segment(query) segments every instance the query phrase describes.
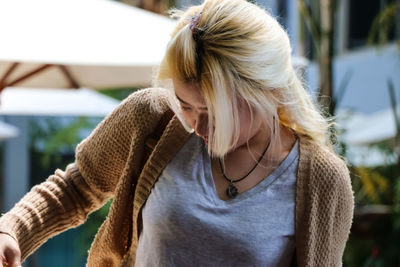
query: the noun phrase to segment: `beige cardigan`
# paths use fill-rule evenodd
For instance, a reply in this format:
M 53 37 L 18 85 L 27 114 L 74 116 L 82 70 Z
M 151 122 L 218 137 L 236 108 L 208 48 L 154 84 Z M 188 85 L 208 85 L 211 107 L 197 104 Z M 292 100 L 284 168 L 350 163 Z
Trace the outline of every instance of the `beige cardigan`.
M 0 232 L 8 233 L 18 241 L 24 260 L 49 238 L 68 229 L 84 223 L 89 213 L 101 207 L 108 199 L 113 198 L 109 214 L 96 236 L 89 253 L 87 266 L 133 266 L 139 236 L 141 229 L 141 211 L 160 173 L 188 138 L 190 134 L 186 132 L 176 117 L 171 120 L 150 157 L 143 167 L 145 140 L 154 130 L 167 107 L 163 104 L 156 110 L 152 108 L 152 101 L 159 98 L 165 104 L 165 90 L 153 88 L 139 91 L 133 94 L 125 100 L 97 126 L 90 136 L 81 142 L 76 149 L 76 161 L 68 166 L 65 172 L 58 170 L 44 182 L 34 187 L 17 203 L 13 209 L 0 218 Z M 297 179 L 295 219 L 296 259 L 297 266 L 340 266 L 344 249 L 351 227 L 354 206 L 352 189 L 347 168 L 343 161 L 328 151 L 310 142 L 307 137 L 300 136 L 300 153 Z

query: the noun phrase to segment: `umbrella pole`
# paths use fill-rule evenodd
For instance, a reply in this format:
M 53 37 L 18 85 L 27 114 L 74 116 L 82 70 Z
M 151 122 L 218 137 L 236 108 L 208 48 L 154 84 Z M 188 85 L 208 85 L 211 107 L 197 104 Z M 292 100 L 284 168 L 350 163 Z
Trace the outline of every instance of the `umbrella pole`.
M 3 76 L 0 81 L 0 94 L 2 90 L 6 87 L 7 87 L 6 80 L 10 74 L 14 71 L 16 67 L 18 67 L 20 63 L 16 62 L 14 62 L 14 64 L 13 62 L 9 68 L 8 68 L 6 72 Z
M 46 64 L 23 75 L 8 83 L 6 82 L 5 81 L 7 77 L 5 76 L 8 76 L 15 70 L 16 66 L 16 64 L 20 64 L 18 63 L 14 63 L 7 72 L 2 79 L 3 84 L 2 82 L 0 85 L 0 94 L 4 89 L 5 88 L 9 86 L 12 86 L 34 75 L 48 68 L 49 67 L 53 66 L 53 64 Z
M 62 72 L 65 76 L 68 81 L 69 81 L 71 88 L 76 88 L 76 89 L 80 88 L 80 86 L 77 81 L 73 77 L 65 65 L 58 65 L 58 66 Z
M 11 65 L 3 76 L 0 81 L 0 93 L 7 87 L 12 86 L 38 73 L 50 67 L 54 66 L 58 66 L 63 74 L 69 82 L 72 89 L 73 88 L 80 88 L 80 87 L 79 83 L 75 80 L 67 68 L 63 65 L 46 64 L 39 67 L 23 75 L 8 83 L 7 84 L 7 79 L 20 64 L 19 62 L 16 62 L 11 64 Z

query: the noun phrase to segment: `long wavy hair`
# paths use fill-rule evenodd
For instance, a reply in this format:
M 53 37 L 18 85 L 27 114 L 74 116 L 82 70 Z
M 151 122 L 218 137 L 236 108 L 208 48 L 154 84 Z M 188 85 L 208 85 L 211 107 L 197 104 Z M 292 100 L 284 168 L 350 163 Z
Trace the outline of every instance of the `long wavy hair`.
M 331 122 L 322 115 L 309 93 L 305 89 L 292 64 L 290 42 L 287 34 L 280 24 L 265 10 L 244 0 L 205 0 L 201 5 L 189 7 L 186 11 L 173 10 L 171 15 L 180 19 L 172 34 L 164 57 L 155 77 L 155 85 L 170 88 L 173 93 L 172 79 L 177 79 L 187 84 L 198 83 L 209 112 L 209 133 L 208 151 L 215 156 L 222 157 L 235 146 L 239 136 L 238 99 L 243 99 L 254 113 L 258 113 L 271 130 L 271 140 L 274 145 L 280 144 L 279 124 L 283 125 L 291 129 L 298 135 L 306 136 L 313 142 L 332 150 L 329 128 Z M 171 94 L 171 107 L 181 119 L 182 123 L 186 125 L 179 111 L 179 106 L 175 97 Z

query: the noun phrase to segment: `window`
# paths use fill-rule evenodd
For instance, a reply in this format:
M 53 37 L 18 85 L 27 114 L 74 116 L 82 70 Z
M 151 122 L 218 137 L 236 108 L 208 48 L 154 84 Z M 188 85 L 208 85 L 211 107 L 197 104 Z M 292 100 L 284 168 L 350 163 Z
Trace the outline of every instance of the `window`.
M 366 45 L 368 35 L 371 29 L 372 24 L 375 18 L 387 5 L 391 3 L 396 2 L 396 0 L 351 0 L 348 5 L 349 10 L 348 27 L 348 33 L 347 48 L 351 49 Z M 399 27 L 399 25 L 394 25 L 394 26 L 389 33 L 389 40 L 395 40 L 398 36 L 396 27 Z M 396 21 L 395 24 L 400 24 Z

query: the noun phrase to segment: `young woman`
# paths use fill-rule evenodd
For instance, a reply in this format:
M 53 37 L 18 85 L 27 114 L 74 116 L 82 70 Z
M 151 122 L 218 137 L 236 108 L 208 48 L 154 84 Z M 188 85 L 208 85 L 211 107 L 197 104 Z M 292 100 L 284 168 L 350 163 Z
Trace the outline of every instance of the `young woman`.
M 180 19 L 173 33 L 156 79 L 158 84 L 167 89 L 155 88 L 138 91 L 129 97 L 94 130 L 92 134 L 77 146 L 76 161 L 68 166 L 65 172 L 58 170 L 43 183 L 35 187 L 10 211 L 0 218 L 0 255 L 7 266 L 16 266 L 50 237 L 83 223 L 91 212 L 101 207 L 108 199 L 113 198 L 109 214 L 96 236 L 89 253 L 87 266 L 340 266 L 353 215 L 353 196 L 347 166 L 333 151 L 329 131 L 329 122 L 321 116 L 293 69 L 291 61 L 291 49 L 287 35 L 275 19 L 264 10 L 243 0 L 206 0 L 202 5 L 190 7 L 186 12 L 174 12 Z

